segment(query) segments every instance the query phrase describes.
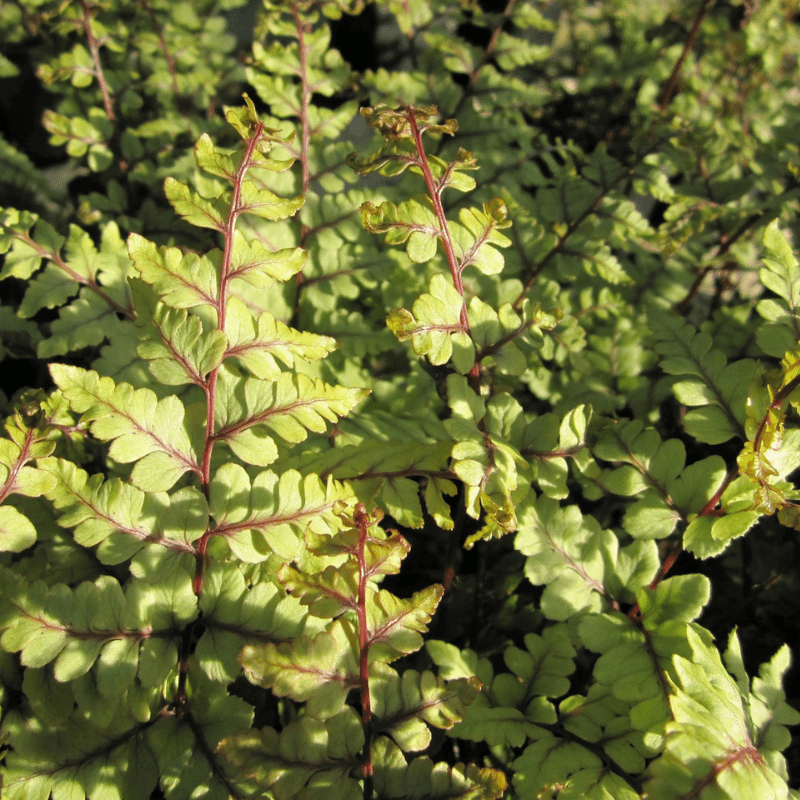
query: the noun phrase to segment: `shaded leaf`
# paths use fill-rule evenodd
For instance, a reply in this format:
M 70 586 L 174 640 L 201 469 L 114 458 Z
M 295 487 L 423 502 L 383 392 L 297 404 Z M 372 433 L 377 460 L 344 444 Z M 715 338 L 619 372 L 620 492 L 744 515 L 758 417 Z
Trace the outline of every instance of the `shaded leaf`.
M 361 800 L 362 789 L 350 773 L 358 763 L 358 755 L 364 743 L 363 729 L 355 712 L 349 707 L 324 720 L 319 720 L 307 716 L 290 723 L 279 733 L 270 728 L 248 731 L 228 737 L 221 742 L 220 752 L 224 758 L 232 763 L 244 780 L 236 780 L 251 791 L 268 792 L 278 800 L 287 800 L 298 795 L 309 800 Z
M 399 749 L 388 738 L 380 737 L 373 744 L 373 760 L 376 790 L 381 797 L 415 800 L 426 798 L 462 798 L 466 800 L 497 800 L 507 788 L 506 778 L 500 771 L 459 763 L 453 766 L 444 763 L 434 764 L 428 757 L 419 757 L 407 764 Z

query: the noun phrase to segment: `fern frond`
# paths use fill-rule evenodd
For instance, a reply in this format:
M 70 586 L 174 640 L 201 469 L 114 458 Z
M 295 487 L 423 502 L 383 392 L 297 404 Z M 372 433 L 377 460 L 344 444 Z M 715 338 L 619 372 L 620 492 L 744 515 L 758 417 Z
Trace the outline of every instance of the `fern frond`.
M 121 463 L 137 462 L 133 469 L 132 480 L 136 486 L 144 491 L 163 491 L 169 489 L 187 471 L 198 472 L 199 465 L 189 434 L 184 426 L 184 407 L 175 395 L 157 401 L 156 395 L 149 389 L 133 389 L 128 383 L 115 384 L 112 379 L 100 376 L 95 372 L 67 365 L 53 364 L 51 368 L 52 377 L 73 409 L 88 423 L 93 434 L 102 441 L 113 441 L 108 455 Z

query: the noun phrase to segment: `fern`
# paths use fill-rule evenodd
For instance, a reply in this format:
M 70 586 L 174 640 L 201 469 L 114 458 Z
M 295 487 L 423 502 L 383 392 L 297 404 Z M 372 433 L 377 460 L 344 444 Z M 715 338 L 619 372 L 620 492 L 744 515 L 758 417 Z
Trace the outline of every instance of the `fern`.
M 262 0 L 251 32 L 234 35 L 242 0 L 193 3 L 14 0 L 0 10 L 0 73 L 23 103 L 2 97 L 0 259 L 4 426 L 0 441 L 0 794 L 13 800 L 394 799 L 742 798 L 797 797 L 796 683 L 787 646 L 796 638 L 798 334 L 796 71 L 800 40 L 794 6 L 788 2 L 679 4 L 442 0 Z

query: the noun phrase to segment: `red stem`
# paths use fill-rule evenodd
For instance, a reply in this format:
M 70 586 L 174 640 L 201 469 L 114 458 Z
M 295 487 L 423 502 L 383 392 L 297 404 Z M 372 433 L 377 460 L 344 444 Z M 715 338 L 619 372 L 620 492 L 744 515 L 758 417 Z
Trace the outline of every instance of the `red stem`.
M 708 516 L 716 516 L 720 513 L 715 510 L 724 491 L 739 474 L 737 469 L 731 469 L 718 489 L 699 513 L 697 517 Z M 679 539 L 673 543 L 671 551 L 663 561 L 656 576 L 649 585 L 650 590 L 654 590 L 666 576 L 672 568 L 683 549 L 682 543 Z M 628 613 L 628 618 L 639 621 L 641 617 L 638 601 Z
M 17 479 L 21 470 L 29 459 L 30 450 L 34 440 L 34 430 L 28 429 L 25 434 L 24 442 L 15 461 L 8 471 L 8 475 L 4 484 L 0 489 L 0 504 L 16 489 Z
M 471 96 L 470 93 L 477 81 L 480 72 L 489 60 L 496 46 L 500 34 L 504 25 L 510 17 L 514 7 L 516 0 L 509 0 L 498 25 L 493 30 L 486 48 L 474 69 L 469 75 L 468 86 L 459 98 L 455 106 L 447 116 L 456 117 L 466 101 Z
M 774 409 L 780 409 L 783 404 L 787 399 L 800 385 L 800 376 L 796 377 L 785 386 L 777 391 L 765 414 L 760 423 L 753 441 L 753 450 L 757 453 L 760 451 L 762 438 L 769 422 L 770 411 Z
M 421 132 L 411 107 L 406 106 L 406 117 L 410 124 L 418 158 L 416 163 L 421 169 L 439 226 L 441 239 L 445 252 L 454 286 L 462 298 L 462 306 L 460 314 L 460 321 L 465 332 L 471 337 L 471 332 L 468 317 L 462 277 L 462 267 L 458 262 L 450 233 L 447 218 L 441 200 L 442 187 L 438 186 L 432 174 L 424 148 Z M 470 386 L 476 393 L 480 394 L 480 370 L 476 361 L 469 372 Z
M 230 210 L 224 234 L 225 242 L 220 275 L 219 296 L 216 305 L 218 319 L 217 328 L 224 331 L 225 325 L 228 283 L 230 282 L 232 255 L 236 222 L 242 210 L 241 197 L 242 186 L 245 175 L 250 166 L 259 140 L 262 136 L 264 125 L 258 122 L 248 143 L 245 154 L 234 178 Z M 219 371 L 219 366 L 210 371 L 205 388 L 206 400 L 206 437 L 201 466 L 201 480 L 203 492 L 207 495 L 210 483 L 211 461 L 214 444 L 217 438 L 214 430 L 216 390 Z M 198 541 L 195 559 L 195 573 L 193 581 L 193 591 L 198 598 L 202 590 L 205 562 L 205 554 L 208 542 L 214 530 L 209 528 Z
M 656 576 L 648 586 L 652 590 L 656 589 L 659 584 L 666 576 L 674 565 L 683 548 L 680 542 L 676 541 L 673 545 L 671 551 L 664 560 Z
M 513 303 L 515 309 L 519 308 L 539 275 L 553 258 L 566 247 L 567 242 L 574 233 L 578 230 L 585 220 L 593 214 L 605 198 L 609 196 L 619 183 L 631 177 L 636 169 L 650 153 L 656 150 L 661 141 L 649 145 L 647 149 L 637 156 L 631 165 L 608 184 L 600 186 L 600 191 L 589 206 L 573 220 L 568 222 L 568 227 L 551 249 L 533 268 L 521 291 Z
M 369 517 L 363 504 L 358 503 L 353 516 L 359 530 L 359 538 L 357 552 L 359 572 L 359 580 L 357 606 L 360 666 L 360 691 L 362 722 L 365 740 L 364 749 L 364 758 L 361 769 L 364 780 L 363 791 L 363 800 L 372 800 L 373 788 L 373 768 L 371 757 L 372 714 L 369 681 L 369 655 L 368 628 L 366 610 L 367 570 L 365 552 L 368 537 Z
M 87 0 L 81 0 L 81 4 L 83 11 L 83 26 L 86 33 L 89 46 L 95 66 L 95 74 L 98 80 L 103 96 L 105 109 L 107 117 L 112 122 L 115 118 L 112 102 L 101 64 L 99 54 L 99 45 L 92 29 L 92 19 L 91 14 Z
M 472 88 L 477 80 L 480 71 L 488 61 L 496 46 L 500 34 L 505 23 L 510 17 L 514 7 L 516 0 L 509 0 L 509 1 L 503 13 L 502 18 L 491 34 L 490 40 L 478 64 L 470 75 L 469 80 L 469 88 Z M 466 96 L 465 92 L 462 98 Z
M 684 61 L 695 40 L 701 24 L 707 12 L 711 0 L 703 0 L 691 30 L 685 43 L 684 48 L 675 65 L 672 73 L 662 93 L 658 107 L 658 111 L 664 111 L 666 107 L 672 99 L 682 67 Z
M 158 22 L 156 16 L 147 0 L 142 0 L 144 8 L 158 37 L 160 48 L 165 58 L 171 78 L 172 85 L 172 89 L 176 96 L 181 95 L 177 80 L 177 72 L 174 58 L 169 51 L 168 45 L 164 36 L 164 29 Z
M 720 500 L 722 495 L 730 484 L 739 474 L 738 469 L 734 468 L 729 471 L 719 488 L 700 512 L 697 516 L 717 516 L 718 514 L 715 509 Z
M 767 211 L 760 214 L 751 214 L 729 237 L 723 232 L 720 237 L 720 242 L 710 260 L 714 261 L 724 256 L 747 230 L 767 216 Z M 703 281 L 709 272 L 713 270 L 714 266 L 707 266 L 700 270 L 685 297 L 674 308 L 679 313 L 684 313 L 698 292 Z
M 457 260 L 449 229 L 448 223 L 441 200 L 441 188 L 437 186 L 429 165 L 422 140 L 421 132 L 412 109 L 407 106 L 405 115 L 409 121 L 418 156 L 417 164 L 422 172 L 439 226 L 440 234 L 454 286 L 462 298 L 461 323 L 469 334 L 469 325 L 466 306 L 464 302 L 464 290 L 460 266 Z

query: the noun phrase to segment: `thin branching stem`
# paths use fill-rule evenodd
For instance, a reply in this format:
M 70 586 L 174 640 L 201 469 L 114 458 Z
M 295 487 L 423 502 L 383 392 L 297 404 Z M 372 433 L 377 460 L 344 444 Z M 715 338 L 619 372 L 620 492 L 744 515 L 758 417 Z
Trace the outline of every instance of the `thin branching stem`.
M 800 376 L 798 376 L 777 391 L 760 423 L 753 441 L 753 450 L 758 453 L 761 449 L 763 436 L 770 427 L 770 422 L 772 417 L 771 412 L 777 409 L 780 409 L 783 404 L 800 385 Z
M 596 212 L 603 200 L 621 183 L 631 177 L 638 166 L 644 161 L 645 157 L 656 150 L 657 146 L 661 144 L 660 140 L 651 144 L 647 149 L 637 156 L 633 163 L 613 180 L 603 186 L 587 208 L 568 224 L 567 228 L 547 254 L 535 264 L 522 289 L 513 304 L 514 308 L 518 309 L 538 277 L 555 256 L 566 250 L 568 241 L 591 215 Z
M 663 112 L 669 104 L 675 92 L 682 68 L 684 62 L 693 45 L 698 33 L 703 20 L 707 14 L 711 0 L 703 0 L 697 14 L 692 27 L 684 44 L 684 47 L 662 92 L 658 105 L 658 111 Z
M 114 121 L 115 117 L 112 100 L 100 59 L 99 52 L 99 44 L 92 27 L 92 13 L 89 4 L 86 0 L 81 0 L 81 5 L 83 12 L 83 24 L 92 57 L 95 67 L 95 75 L 100 86 L 103 97 L 106 115 L 110 121 Z
M 369 677 L 369 654 L 368 627 L 366 607 L 367 580 L 366 547 L 369 534 L 370 520 L 364 505 L 359 503 L 356 507 L 354 517 L 359 533 L 357 553 L 359 576 L 357 607 L 359 642 L 359 670 L 361 713 L 364 732 L 364 755 L 362 764 L 363 788 L 363 800 L 371 800 L 373 793 L 373 767 L 371 753 L 372 717 Z
M 493 30 L 488 43 L 479 61 L 471 73 L 469 74 L 467 86 L 459 98 L 450 116 L 456 117 L 463 107 L 468 98 L 474 94 L 473 89 L 481 71 L 488 62 L 496 48 L 497 42 L 504 26 L 512 13 L 516 0 L 509 0 L 500 20 Z
M 416 162 L 421 169 L 439 227 L 440 239 L 443 245 L 454 286 L 464 301 L 464 290 L 461 269 L 456 256 L 446 216 L 441 199 L 441 191 L 434 178 L 429 164 L 422 140 L 422 135 L 412 108 L 406 108 L 406 116 L 410 125 L 418 157 Z M 466 304 L 463 302 L 460 318 L 465 330 L 469 333 L 469 324 L 467 314 Z
M 147 0 L 142 0 L 142 4 L 158 37 L 159 46 L 165 58 L 170 75 L 171 81 L 171 88 L 176 98 L 182 97 L 177 80 L 177 71 L 174 57 L 171 53 L 164 35 L 164 27 L 160 25 L 150 4 Z
M 216 305 L 218 330 L 225 330 L 225 325 L 228 287 L 231 279 L 231 269 L 236 223 L 242 211 L 241 195 L 244 178 L 251 164 L 259 141 L 263 134 L 264 124 L 258 121 L 248 142 L 244 156 L 234 178 L 232 198 L 224 235 L 225 242 L 220 275 L 219 293 Z M 215 429 L 216 393 L 220 366 L 216 366 L 209 374 L 205 388 L 206 402 L 206 438 L 201 465 L 201 483 L 203 492 L 208 495 L 211 479 L 211 460 L 214 445 L 218 438 Z M 198 598 L 201 594 L 206 558 L 205 552 L 210 538 L 213 533 L 213 528 L 205 532 L 198 542 L 195 560 L 195 575 L 193 581 L 193 591 Z
M 727 254 L 733 245 L 750 229 L 770 215 L 767 210 L 761 213 L 749 215 L 730 236 L 723 235 L 715 253 L 711 256 L 712 262 Z M 714 269 L 711 264 L 699 270 L 693 283 L 682 300 L 676 304 L 675 309 L 678 313 L 684 313 L 698 293 L 703 282 L 709 273 Z
M 460 321 L 464 331 L 471 337 L 470 326 L 468 316 L 462 276 L 462 267 L 457 258 L 448 223 L 441 199 L 441 188 L 434 179 L 422 140 L 422 134 L 412 108 L 406 106 L 406 117 L 409 122 L 417 153 L 417 164 L 420 168 L 431 200 L 439 228 L 440 236 L 444 249 L 454 286 L 463 300 L 460 315 Z M 471 387 L 476 393 L 480 393 L 480 370 L 476 360 L 469 372 L 469 379 Z

